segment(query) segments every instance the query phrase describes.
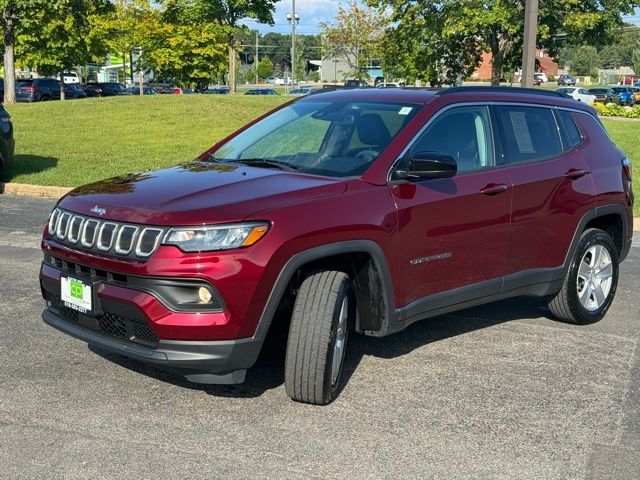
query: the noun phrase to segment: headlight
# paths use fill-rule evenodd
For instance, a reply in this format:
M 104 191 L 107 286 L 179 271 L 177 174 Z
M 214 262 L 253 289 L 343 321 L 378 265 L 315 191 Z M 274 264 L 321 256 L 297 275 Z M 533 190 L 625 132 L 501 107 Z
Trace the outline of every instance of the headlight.
M 215 226 L 189 227 L 178 227 L 170 229 L 164 237 L 163 244 L 168 245 L 174 245 L 186 252 L 197 252 L 223 250 L 247 247 L 254 244 L 265 235 L 269 227 L 268 223 L 249 223 L 231 224 Z

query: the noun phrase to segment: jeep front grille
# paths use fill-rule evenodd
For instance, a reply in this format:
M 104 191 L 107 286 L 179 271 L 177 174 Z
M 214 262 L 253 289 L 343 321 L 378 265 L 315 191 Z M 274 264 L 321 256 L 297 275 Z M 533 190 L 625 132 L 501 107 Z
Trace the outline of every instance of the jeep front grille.
M 57 208 L 51 214 L 48 229 L 49 235 L 64 244 L 71 246 L 102 253 L 133 258 L 148 258 L 154 253 L 161 241 L 166 229 L 161 227 L 152 227 L 105 220 L 76 214 Z

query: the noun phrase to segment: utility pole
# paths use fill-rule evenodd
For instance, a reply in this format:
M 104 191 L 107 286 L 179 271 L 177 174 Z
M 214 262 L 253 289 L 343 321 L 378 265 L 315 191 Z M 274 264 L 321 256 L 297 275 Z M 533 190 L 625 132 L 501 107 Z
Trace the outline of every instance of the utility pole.
M 292 87 L 294 86 L 296 81 L 295 76 L 296 68 L 295 70 L 296 47 L 295 43 L 296 35 L 296 26 L 300 19 L 299 15 L 296 13 L 295 6 L 295 0 L 292 0 L 292 12 L 289 14 L 287 14 L 287 18 L 291 25 L 291 69 Z M 287 84 L 287 79 L 285 75 L 285 84 Z
M 257 86 L 259 82 L 257 70 L 259 61 L 259 33 L 257 29 L 256 31 L 256 35 L 255 54 L 254 60 L 255 82 Z
M 536 42 L 538 18 L 538 0 L 526 0 L 525 8 L 524 23 L 523 53 L 522 60 L 522 68 L 521 87 L 533 87 L 534 73 L 535 67 Z

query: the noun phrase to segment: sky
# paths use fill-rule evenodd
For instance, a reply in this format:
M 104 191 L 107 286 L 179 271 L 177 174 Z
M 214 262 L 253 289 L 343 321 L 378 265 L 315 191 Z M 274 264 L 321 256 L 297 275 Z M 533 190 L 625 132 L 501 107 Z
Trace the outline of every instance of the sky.
M 337 13 L 339 3 L 345 4 L 346 0 L 296 0 L 296 11 L 300 17 L 300 21 L 297 29 L 297 33 L 302 34 L 316 34 L 320 33 L 319 23 L 325 21 L 333 21 Z M 276 10 L 274 16 L 275 25 L 273 27 L 268 25 L 258 24 L 254 21 L 248 20 L 244 22 L 251 30 L 257 28 L 263 34 L 269 32 L 290 33 L 291 27 L 287 20 L 286 14 L 291 12 L 291 0 L 280 0 L 276 5 Z

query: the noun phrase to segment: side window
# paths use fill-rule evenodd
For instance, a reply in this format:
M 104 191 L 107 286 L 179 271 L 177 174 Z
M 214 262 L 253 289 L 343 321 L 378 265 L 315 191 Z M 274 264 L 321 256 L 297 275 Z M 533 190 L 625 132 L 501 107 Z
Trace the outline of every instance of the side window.
M 561 154 L 563 150 L 556 122 L 552 110 L 548 108 L 509 106 L 497 106 L 495 110 L 503 137 L 508 160 L 512 163 L 526 162 L 554 156 Z
M 557 110 L 556 112 L 562 129 L 565 141 L 565 149 L 568 148 L 574 147 L 582 142 L 582 135 L 575 122 L 571 113 L 565 110 Z
M 489 116 L 487 107 L 480 106 L 476 107 L 460 107 L 452 109 L 439 116 L 412 148 L 412 152 L 430 152 L 449 155 L 455 159 L 460 173 L 489 168 L 496 166 Z

